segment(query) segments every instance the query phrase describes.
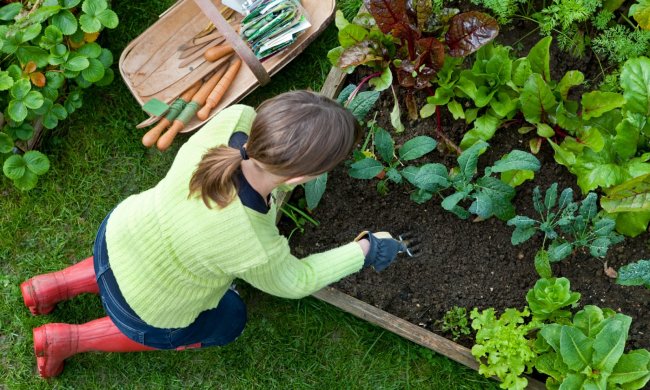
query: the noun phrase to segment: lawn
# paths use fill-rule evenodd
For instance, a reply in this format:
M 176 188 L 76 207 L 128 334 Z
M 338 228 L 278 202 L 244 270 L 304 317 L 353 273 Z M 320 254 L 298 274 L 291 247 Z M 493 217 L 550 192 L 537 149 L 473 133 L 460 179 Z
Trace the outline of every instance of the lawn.
M 50 158 L 52 168 L 39 182 L 36 189 L 26 193 L 20 192 L 4 176 L 0 185 L 0 284 L 2 288 L 0 313 L 0 388 L 20 389 L 193 388 L 253 389 L 286 388 L 484 389 L 496 387 L 495 383 L 456 363 L 312 298 L 292 301 L 269 296 L 242 284 L 240 289 L 249 309 L 249 323 L 244 333 L 237 341 L 226 347 L 180 352 L 157 352 L 122 354 L 83 354 L 70 359 L 61 377 L 46 381 L 37 376 L 33 354 L 31 328 L 50 322 L 82 323 L 104 315 L 97 296 L 83 296 L 62 304 L 52 315 L 34 318 L 23 305 L 18 284 L 36 274 L 58 270 L 90 255 L 96 229 L 107 212 L 128 195 L 147 189 L 163 177 L 180 145 L 187 139 L 187 135 L 178 136 L 173 147 L 165 153 L 145 149 L 139 141 L 143 132 L 134 128 L 145 116 L 124 84 L 117 78 L 110 87 L 90 89 L 85 95 L 83 107 L 53 131 L 47 133 L 41 148 Z M 323 35 L 266 86 L 247 98 L 244 103 L 255 105 L 265 98 L 286 90 L 304 88 L 319 89 L 329 69 L 326 54 L 329 48 L 336 46 L 336 29 L 331 25 Z M 117 74 L 117 59 L 123 47 L 153 22 L 173 1 L 157 2 L 113 2 L 113 8 L 121 19 L 117 29 L 103 33 L 102 41 L 115 55 L 114 69 Z M 360 0 L 345 0 L 338 5 L 350 16 L 359 5 Z

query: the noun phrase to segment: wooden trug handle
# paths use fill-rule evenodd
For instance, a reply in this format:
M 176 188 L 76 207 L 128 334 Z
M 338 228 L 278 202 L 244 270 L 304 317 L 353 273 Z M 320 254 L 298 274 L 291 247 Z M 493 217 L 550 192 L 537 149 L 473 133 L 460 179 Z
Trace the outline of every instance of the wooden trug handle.
M 182 121 L 174 120 L 174 121 L 167 131 L 158 139 L 156 145 L 159 150 L 164 151 L 170 147 L 175 137 L 179 131 L 183 129 L 185 125 Z

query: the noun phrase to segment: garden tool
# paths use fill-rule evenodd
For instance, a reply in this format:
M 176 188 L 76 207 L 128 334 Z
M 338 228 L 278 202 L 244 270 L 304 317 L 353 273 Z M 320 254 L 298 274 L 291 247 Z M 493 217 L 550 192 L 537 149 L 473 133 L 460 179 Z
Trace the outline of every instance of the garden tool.
M 402 253 L 406 253 L 410 257 L 416 257 L 421 255 L 421 242 L 417 236 L 411 232 L 405 232 L 405 233 L 398 235 L 398 239 L 403 245 L 405 249 Z
M 33 315 L 47 314 L 53 311 L 56 304 L 61 301 L 69 299 L 82 293 L 91 293 L 98 294 L 98 287 L 95 276 L 95 273 L 92 256 L 80 262 L 60 271 L 36 276 L 24 282 L 20 286 L 23 298 L 25 304 Z
M 112 352 L 128 352 L 151 351 L 156 349 L 133 341 L 123 334 L 113 323 L 109 317 L 105 317 L 80 325 L 74 325 L 62 323 L 52 323 L 33 329 L 34 348 L 39 374 L 45 378 L 57 376 L 63 371 L 64 360 L 78 353 L 91 351 Z

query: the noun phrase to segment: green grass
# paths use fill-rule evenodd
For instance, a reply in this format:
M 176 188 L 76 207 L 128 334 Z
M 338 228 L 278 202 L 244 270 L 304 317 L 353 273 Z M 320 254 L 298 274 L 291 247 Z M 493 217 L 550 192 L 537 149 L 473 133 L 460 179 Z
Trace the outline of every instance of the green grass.
M 91 89 L 84 97 L 84 106 L 55 130 L 47 133 L 41 149 L 51 160 L 51 171 L 41 178 L 36 189 L 22 194 L 4 176 L 0 186 L 0 282 L 2 294 L 0 301 L 0 388 L 20 389 L 189 388 L 252 389 L 310 389 L 371 388 L 394 389 L 477 389 L 496 388 L 495 383 L 456 363 L 312 298 L 294 301 L 271 297 L 246 286 L 240 288 L 249 308 L 249 324 L 240 339 L 226 347 L 192 351 L 119 354 L 87 353 L 70 358 L 61 377 L 46 381 L 37 376 L 32 346 L 31 328 L 50 322 L 82 323 L 104 315 L 97 296 L 82 296 L 61 304 L 53 314 L 34 318 L 23 305 L 19 289 L 20 282 L 36 274 L 58 270 L 90 255 L 95 232 L 103 217 L 122 199 L 152 186 L 165 174 L 179 146 L 189 136 L 181 135 L 167 153 L 144 149 L 139 141 L 143 132 L 134 128 L 145 116 L 122 81 L 117 77 L 111 87 Z M 325 33 L 268 85 L 246 99 L 245 103 L 254 104 L 281 91 L 298 88 L 319 89 L 329 68 L 325 55 L 328 49 L 336 45 L 336 29 L 331 25 Z M 122 48 L 155 20 L 173 2 L 112 2 L 121 20 L 118 29 L 104 34 L 102 43 L 113 51 L 116 61 Z M 348 0 L 341 5 L 350 13 L 360 1 Z

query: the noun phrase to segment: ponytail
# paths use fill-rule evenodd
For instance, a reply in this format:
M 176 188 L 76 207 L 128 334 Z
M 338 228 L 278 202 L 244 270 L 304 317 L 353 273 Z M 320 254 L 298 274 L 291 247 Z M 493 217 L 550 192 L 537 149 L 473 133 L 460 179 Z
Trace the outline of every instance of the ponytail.
M 241 163 L 245 156 L 245 149 L 238 150 L 221 144 L 220 146 L 210 149 L 202 158 L 190 181 L 189 187 L 191 196 L 195 193 L 200 193 L 202 199 L 208 208 L 211 208 L 210 200 L 216 202 L 220 208 L 225 207 L 232 201 L 236 194 L 236 190 L 238 185 L 235 174 L 240 167 Z

